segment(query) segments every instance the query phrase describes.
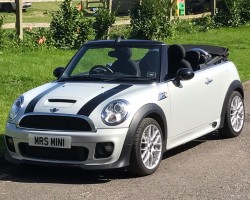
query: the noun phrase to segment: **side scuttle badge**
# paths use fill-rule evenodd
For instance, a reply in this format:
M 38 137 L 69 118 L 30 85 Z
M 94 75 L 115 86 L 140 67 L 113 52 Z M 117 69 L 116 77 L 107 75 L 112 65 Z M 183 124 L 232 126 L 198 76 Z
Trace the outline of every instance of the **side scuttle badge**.
M 160 101 L 167 98 L 168 96 L 167 92 L 161 92 L 163 93 L 159 93 L 158 97 L 158 101 Z

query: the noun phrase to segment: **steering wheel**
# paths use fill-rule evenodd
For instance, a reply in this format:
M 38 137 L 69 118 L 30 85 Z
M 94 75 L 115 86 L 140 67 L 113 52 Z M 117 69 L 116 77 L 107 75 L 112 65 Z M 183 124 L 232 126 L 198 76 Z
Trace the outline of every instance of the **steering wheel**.
M 89 74 L 100 74 L 101 72 L 105 74 L 112 74 L 114 73 L 113 70 L 106 66 L 101 65 L 97 65 L 93 67 L 92 67 L 89 72 Z

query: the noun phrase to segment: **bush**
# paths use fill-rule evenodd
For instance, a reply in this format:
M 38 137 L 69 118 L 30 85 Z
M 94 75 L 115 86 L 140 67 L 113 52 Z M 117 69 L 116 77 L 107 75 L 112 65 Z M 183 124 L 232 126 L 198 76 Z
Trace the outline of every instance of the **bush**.
M 163 39 L 168 37 L 172 35 L 172 29 L 170 21 L 170 11 L 172 7 L 171 2 L 172 1 L 166 0 L 143 0 L 142 3 L 137 2 L 132 8 L 130 12 L 131 24 L 131 36 L 132 38 L 143 39 Z
M 4 48 L 3 47 L 4 41 L 4 36 L 5 38 L 4 34 L 4 30 L 2 28 L 4 21 L 4 17 L 2 16 L 0 16 L 0 49 Z
M 123 39 L 128 39 L 130 37 L 131 29 L 130 25 L 122 25 L 114 27 L 113 27 L 110 32 L 109 35 L 110 39 L 117 39 L 119 37 Z
M 54 47 L 54 43 L 51 37 L 51 32 L 49 29 L 45 28 L 32 29 L 31 26 L 30 28 L 24 29 L 23 35 L 24 39 L 22 40 L 18 37 L 14 31 L 8 32 L 5 37 L 5 46 L 9 48 L 12 48 L 19 49 L 19 51 L 31 51 L 38 48 L 45 48 Z
M 106 6 L 105 4 L 104 8 L 100 8 L 100 9 L 96 11 L 95 16 L 95 21 L 93 25 L 93 26 L 95 33 L 95 39 L 106 39 L 108 36 L 108 31 L 110 27 L 114 24 L 116 19 L 115 14 L 114 12 L 110 12 Z
M 93 22 L 85 17 L 83 12 L 78 10 L 74 7 L 72 7 L 72 0 L 64 0 L 64 1 L 60 6 L 58 11 L 54 13 L 52 13 L 52 20 L 50 25 L 50 29 L 52 33 L 52 37 L 55 42 L 55 46 L 59 48 L 78 48 L 84 43 L 90 39 L 93 34 L 92 23 Z
M 217 5 L 218 9 L 218 12 L 216 16 L 215 17 L 215 21 L 217 25 L 222 26 L 236 27 L 240 25 L 241 23 L 241 6 L 242 0 L 219 0 Z
M 250 2 L 248 1 L 243 1 L 241 5 L 241 15 L 240 13 L 241 17 L 241 20 L 243 24 L 245 24 L 249 22 L 250 22 Z
M 212 17 L 209 15 L 204 15 L 200 18 L 194 19 L 193 22 L 196 27 L 198 31 L 204 32 L 209 30 L 215 28 L 216 26 L 214 19 L 214 17 Z

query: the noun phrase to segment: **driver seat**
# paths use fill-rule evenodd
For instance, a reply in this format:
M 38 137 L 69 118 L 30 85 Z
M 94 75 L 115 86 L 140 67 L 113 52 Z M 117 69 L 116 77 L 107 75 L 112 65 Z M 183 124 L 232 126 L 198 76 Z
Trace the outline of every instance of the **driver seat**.
M 192 68 L 190 64 L 187 60 L 185 60 L 186 53 L 184 48 L 182 45 L 178 44 L 174 44 L 170 46 L 169 45 L 168 52 L 168 59 L 169 57 L 168 66 L 168 78 L 174 78 L 179 69 L 183 68 L 187 68 L 191 70 L 192 70 Z
M 140 76 L 140 70 L 138 65 L 134 60 L 130 59 L 132 55 L 132 53 L 130 49 L 126 47 L 120 47 L 122 48 L 118 48 L 113 51 L 111 51 L 107 54 L 111 57 L 114 57 L 118 59 L 111 65 L 113 66 L 109 67 L 115 72 L 116 72 L 128 75 Z

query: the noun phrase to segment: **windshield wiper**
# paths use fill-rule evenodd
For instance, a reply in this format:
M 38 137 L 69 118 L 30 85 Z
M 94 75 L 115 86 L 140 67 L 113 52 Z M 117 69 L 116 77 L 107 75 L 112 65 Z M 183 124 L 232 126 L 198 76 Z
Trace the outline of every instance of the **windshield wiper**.
M 157 79 L 155 78 L 144 77 L 132 76 L 118 76 L 120 77 L 115 77 L 111 79 L 105 80 L 105 82 L 109 82 L 122 80 L 139 81 L 154 81 Z
M 100 76 L 93 76 L 86 75 L 82 76 L 73 76 L 65 78 L 60 79 L 59 81 L 86 81 L 84 80 L 89 81 L 104 81 L 104 78 Z

